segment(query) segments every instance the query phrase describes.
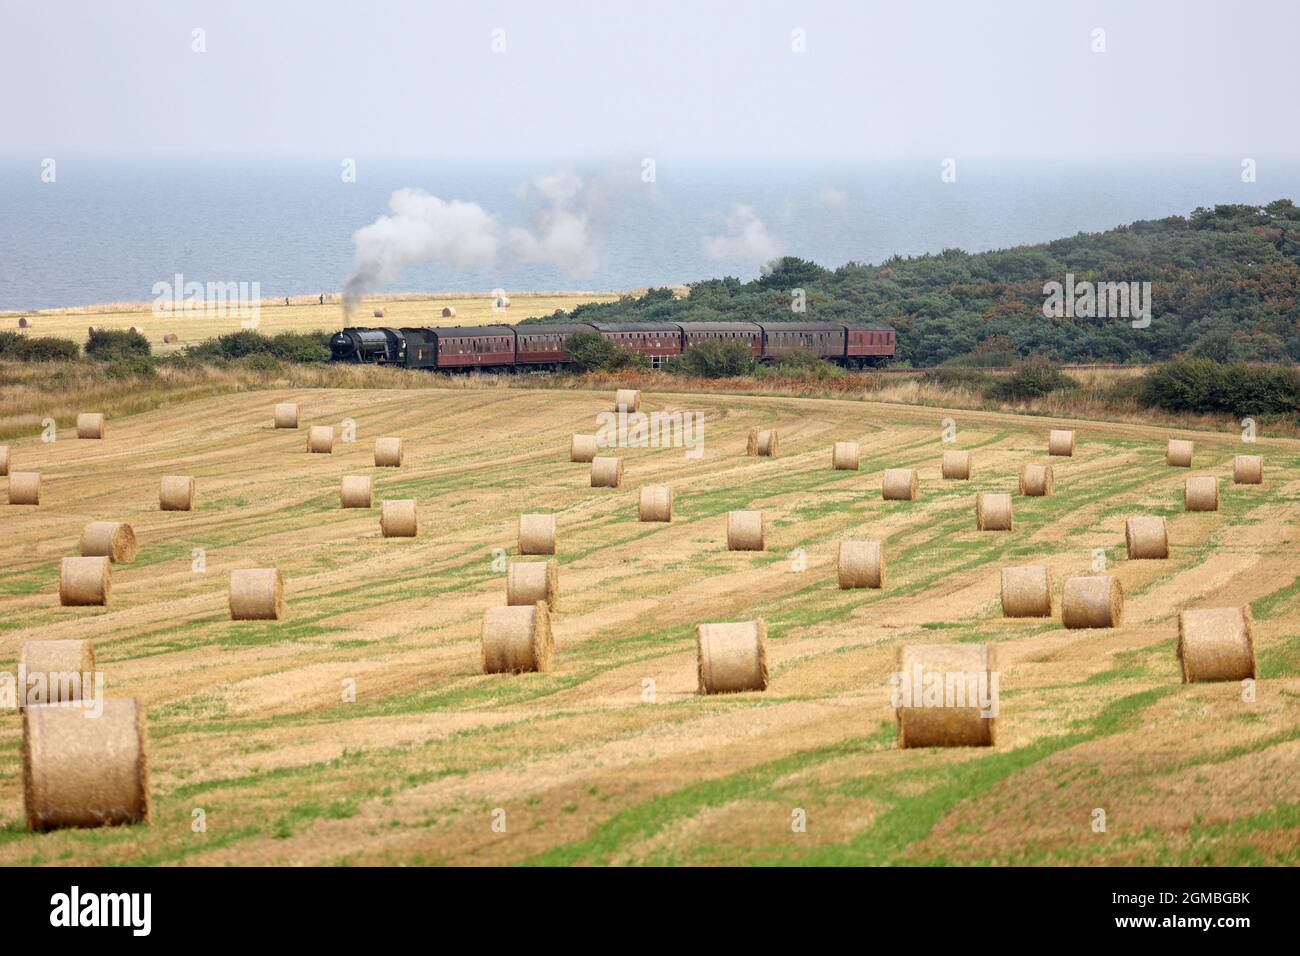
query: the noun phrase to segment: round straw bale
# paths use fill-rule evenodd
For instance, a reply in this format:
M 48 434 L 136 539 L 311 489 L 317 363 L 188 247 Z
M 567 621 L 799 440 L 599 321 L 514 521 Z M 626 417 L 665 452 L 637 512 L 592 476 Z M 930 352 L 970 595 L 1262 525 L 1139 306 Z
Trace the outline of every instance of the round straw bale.
M 733 511 L 728 513 L 727 536 L 727 549 L 733 551 L 765 551 L 765 523 L 763 511 Z
M 558 595 L 558 564 L 555 559 L 541 561 L 524 561 L 511 563 L 507 571 L 507 606 L 532 605 L 544 601 L 552 612 L 557 609 Z
M 18 321 L 18 327 L 26 329 L 27 328 L 33 328 L 34 326 L 32 322 L 28 318 L 24 317 L 20 317 Z
M 276 403 L 274 410 L 274 428 L 279 429 L 297 429 L 299 425 L 300 410 L 298 403 Z
M 858 442 L 852 441 L 834 442 L 832 458 L 832 467 L 836 470 L 859 470 L 860 462 L 860 446 Z
M 372 479 L 368 476 L 353 476 L 342 476 L 340 495 L 342 508 L 361 508 L 368 509 L 372 507 L 373 501 Z
M 1180 661 L 1184 683 L 1207 681 L 1238 681 L 1257 676 L 1252 634 L 1252 620 L 1249 606 L 1239 607 L 1187 610 L 1180 613 L 1177 655 Z
M 382 308 L 377 308 L 373 310 L 373 318 L 385 318 L 385 310 Z
M 1072 456 L 1075 449 L 1075 432 L 1071 430 L 1060 430 L 1054 429 L 1049 432 L 1049 456 Z
M 1234 457 L 1233 476 L 1234 484 L 1261 484 L 1263 476 L 1263 457 L 1256 455 L 1238 455 Z M 2 462 L 4 449 L 0 447 L 0 462 Z M 0 474 L 4 473 L 3 464 L 0 464 Z
M 1219 506 L 1219 485 L 1218 478 L 1214 476 L 1193 476 L 1187 478 L 1185 482 L 1185 511 L 1217 511 Z
M 617 389 L 616 394 L 614 412 L 634 412 L 639 411 L 641 394 L 639 390 L 633 389 Z
M 115 563 L 131 563 L 137 554 L 137 542 L 131 525 L 122 522 L 96 521 L 88 524 L 83 531 L 80 546 L 80 552 L 83 557 L 105 556 Z
M 87 719 L 82 707 L 38 706 L 24 710 L 22 751 L 24 806 L 28 828 L 39 832 L 64 827 L 92 827 L 145 822 L 149 819 L 149 804 L 144 711 L 135 699 L 111 699 L 102 701 L 103 712 L 95 719 Z
M 418 533 L 418 517 L 416 501 L 412 499 L 386 500 L 381 503 L 381 530 L 384 538 L 399 537 L 416 537 Z
M 60 602 L 63 606 L 101 606 L 109 604 L 111 594 L 110 561 L 107 556 L 65 557 L 61 561 L 59 590 Z
M 1130 517 L 1126 522 L 1125 531 L 1127 554 L 1130 559 L 1166 559 L 1170 556 L 1165 518 L 1157 516 Z
M 176 344 L 179 340 L 178 336 L 174 333 L 166 333 L 163 337 L 163 342 L 166 344 Z
M 1192 463 L 1194 445 L 1193 441 L 1169 439 L 1168 443 L 1166 461 L 1168 466 L 1183 467 L 1191 467 Z
M 779 435 L 776 429 L 752 429 L 750 435 L 747 446 L 748 454 L 764 457 L 777 457 L 779 448 Z
M 1026 463 L 1021 465 L 1019 472 L 1019 493 L 1024 496 L 1047 496 L 1052 494 L 1054 486 L 1054 471 L 1052 466 L 1032 463 Z
M 540 601 L 530 606 L 501 606 L 489 608 L 484 615 L 481 640 L 483 671 L 488 674 L 499 673 L 541 672 L 549 669 L 554 645 L 548 605 Z
M 36 505 L 40 504 L 41 480 L 41 473 L 31 472 L 10 472 L 8 478 L 8 500 L 10 505 Z
M 1123 590 L 1120 581 L 1115 576 L 1076 576 L 1065 579 L 1062 597 L 1062 623 L 1065 628 L 1107 628 L 1120 626 L 1123 606 Z
M 949 450 L 944 452 L 942 457 L 941 474 L 943 479 L 956 480 L 969 480 L 971 472 L 971 452 L 963 450 Z
M 334 439 L 334 426 L 311 426 L 309 430 L 308 453 L 332 454 Z
M 520 555 L 556 555 L 557 543 L 556 519 L 553 514 L 534 514 L 521 514 L 519 521 L 518 543 Z
M 1008 531 L 1012 529 L 1012 506 L 1010 494 L 977 492 L 975 510 L 977 521 L 977 529 L 983 531 Z
M 698 690 L 700 694 L 714 694 L 766 690 L 769 678 L 766 649 L 766 623 L 761 619 L 754 621 L 699 624 L 696 629 Z
M 886 469 L 883 476 L 882 489 L 882 496 L 884 500 L 916 500 L 919 496 L 919 480 L 916 470 L 908 468 Z
M 402 441 L 401 437 L 381 437 L 376 439 L 374 454 L 376 467 L 401 467 L 404 460 Z
M 9 465 L 10 453 L 9 446 L 5 445 L 0 445 L 0 476 L 7 476 L 9 473 Z
M 907 705 L 896 707 L 897 743 L 900 748 L 976 746 L 993 746 L 996 739 L 996 715 L 983 713 L 981 697 L 987 694 L 992 704 L 996 655 L 992 646 L 983 644 L 901 646 L 898 650 L 897 665 L 901 698 Z
M 190 476 L 163 476 L 160 485 L 160 510 L 167 511 L 190 511 L 193 507 L 195 484 L 194 478 Z
M 671 487 L 666 485 L 646 485 L 639 490 L 638 520 L 642 522 L 672 522 L 673 493 Z
M 590 463 L 596 456 L 599 447 L 595 435 L 574 433 L 571 438 L 570 462 Z
M 441 313 L 442 317 L 453 317 L 456 315 L 456 311 L 454 307 L 447 306 L 442 309 Z
M 20 709 L 26 706 L 82 700 L 82 676 L 93 674 L 96 666 L 93 645 L 89 640 L 37 640 L 24 643 L 20 658 L 20 671 L 26 680 L 18 688 L 18 704 Z M 40 675 L 40 679 L 32 682 L 33 675 Z
M 592 459 L 590 481 L 590 487 L 606 487 L 615 488 L 620 487 L 623 475 L 623 461 L 620 457 L 597 456 Z
M 1050 570 L 1044 564 L 1003 568 L 1001 572 L 1001 604 L 1004 617 L 1050 617 L 1052 613 L 1052 586 Z
M 79 413 L 77 419 L 77 435 L 79 439 L 104 439 L 105 427 L 105 416 L 101 413 Z
M 229 607 L 232 620 L 279 620 L 285 616 L 285 603 L 282 576 L 278 569 L 272 568 L 234 570 L 231 574 L 229 590 Z
M 837 569 L 838 585 L 840 589 L 875 588 L 883 588 L 884 568 L 882 542 L 874 540 L 847 540 L 840 543 L 838 552 Z

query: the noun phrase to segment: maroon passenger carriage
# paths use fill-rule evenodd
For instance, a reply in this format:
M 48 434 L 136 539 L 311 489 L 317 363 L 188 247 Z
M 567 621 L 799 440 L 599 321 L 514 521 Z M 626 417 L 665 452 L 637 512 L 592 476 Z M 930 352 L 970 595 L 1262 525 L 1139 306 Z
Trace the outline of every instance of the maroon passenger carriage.
M 513 327 L 504 325 L 486 325 L 465 327 L 432 327 L 436 343 L 436 367 L 440 369 L 505 368 L 513 367 L 515 363 L 516 331 Z
M 596 332 L 595 326 L 584 323 L 558 323 L 554 324 L 525 324 L 516 327 L 517 342 L 515 363 L 521 368 L 557 370 L 568 361 L 567 340 L 573 335 L 582 332 Z
M 665 358 L 682 353 L 683 326 L 676 323 L 642 323 L 638 322 L 618 323 L 595 322 L 591 325 L 608 339 L 648 358 L 652 367 L 659 368 Z
M 884 323 L 814 322 L 738 322 L 682 323 L 535 323 L 460 327 L 382 328 L 348 327 L 331 337 L 330 347 L 333 360 L 444 370 L 558 370 L 570 361 L 568 342 L 573 335 L 591 331 L 648 359 L 653 368 L 661 366 L 664 360 L 707 342 L 740 342 L 759 361 L 779 360 L 791 354 L 809 352 L 825 360 L 849 367 L 884 366 L 896 352 L 896 331 Z
M 763 327 L 756 323 L 746 322 L 700 322 L 698 323 L 684 323 L 680 326 L 683 331 L 683 350 L 702 343 L 711 341 L 722 342 L 740 341 L 749 347 L 751 353 L 756 359 L 763 355 Z

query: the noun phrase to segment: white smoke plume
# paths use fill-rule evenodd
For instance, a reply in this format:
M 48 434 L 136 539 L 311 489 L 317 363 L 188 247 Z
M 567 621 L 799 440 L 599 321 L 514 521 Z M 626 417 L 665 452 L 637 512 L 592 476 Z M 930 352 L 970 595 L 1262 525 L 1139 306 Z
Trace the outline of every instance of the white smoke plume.
M 585 197 L 583 180 L 573 171 L 559 171 L 538 177 L 520 192 L 527 199 L 540 198 L 544 206 L 533 218 L 533 232 L 516 226 L 507 232 L 507 241 L 514 252 L 525 261 L 551 265 L 573 275 L 591 275 L 599 265 L 599 258 L 588 232 L 588 213 L 582 202 Z
M 441 261 L 466 270 L 492 267 L 503 251 L 523 261 L 550 265 L 574 275 L 587 275 L 595 271 L 600 261 L 589 231 L 583 179 L 571 171 L 560 171 L 537 177 L 519 192 L 535 208 L 530 228 L 503 226 L 497 218 L 476 203 L 454 200 L 446 201 L 416 188 L 404 188 L 391 194 L 388 213 L 353 234 L 355 252 L 352 272 L 344 287 L 344 304 L 348 314 L 364 293 L 397 280 L 408 267 L 427 261 Z
M 741 204 L 735 206 L 727 221 L 727 235 L 706 237 L 703 242 L 703 250 L 706 256 L 715 260 L 742 260 L 756 263 L 761 266 L 770 262 L 778 257 L 780 249 L 777 239 L 770 234 L 766 226 L 750 206 Z
M 849 195 L 847 191 L 831 186 L 827 186 L 820 190 L 816 195 L 816 199 L 821 203 L 828 206 L 844 206 L 849 200 Z

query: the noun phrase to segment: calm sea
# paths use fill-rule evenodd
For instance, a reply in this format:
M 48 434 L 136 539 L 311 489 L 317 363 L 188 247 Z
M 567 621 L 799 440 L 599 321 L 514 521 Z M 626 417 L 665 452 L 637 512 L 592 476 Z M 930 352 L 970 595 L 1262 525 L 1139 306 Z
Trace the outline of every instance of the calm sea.
M 658 161 L 653 184 L 642 182 L 642 161 L 477 163 L 439 160 L 358 159 L 356 182 L 343 182 L 339 158 L 186 160 L 57 156 L 54 183 L 41 182 L 41 157 L 4 156 L 0 158 L 0 309 L 26 309 L 152 298 L 151 286 L 180 272 L 188 281 L 259 282 L 264 297 L 338 291 L 351 271 L 353 232 L 385 212 L 389 195 L 401 187 L 418 187 L 442 198 L 475 201 L 506 225 L 536 225 L 537 200 L 519 187 L 540 174 L 574 169 L 587 185 L 581 202 L 598 265 L 584 275 L 503 255 L 492 268 L 464 270 L 440 260 L 412 266 L 386 290 L 621 289 L 725 275 L 753 278 L 761 262 L 743 241 L 706 251 L 709 237 L 733 237 L 735 207 L 749 206 L 762 227 L 749 246 L 772 246 L 831 266 L 958 247 L 973 251 L 1037 242 L 1225 202 L 1259 203 L 1300 196 L 1300 163 L 1258 156 L 1257 182 L 1243 183 L 1239 158 L 1151 163 L 959 160 L 956 182 L 941 182 L 940 159 L 812 165 Z

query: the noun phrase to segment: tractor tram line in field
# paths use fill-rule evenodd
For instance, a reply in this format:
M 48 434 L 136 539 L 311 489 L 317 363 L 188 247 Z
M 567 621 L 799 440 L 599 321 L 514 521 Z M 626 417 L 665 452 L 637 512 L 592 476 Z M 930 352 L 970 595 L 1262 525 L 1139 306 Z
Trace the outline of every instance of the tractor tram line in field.
M 0 556 L 33 580 L 0 598 L 0 657 L 37 664 L 73 650 L 105 673 L 112 734 L 138 734 L 148 780 L 102 766 L 126 790 L 58 791 L 62 747 L 77 740 L 78 725 L 35 725 L 42 703 L 0 723 L 0 806 L 12 807 L 0 861 L 255 863 L 262 862 L 1083 862 L 1296 861 L 1297 845 L 1283 823 L 1300 796 L 1290 700 L 1299 693 L 1295 580 L 1274 579 L 1300 538 L 1297 443 L 1270 439 L 1238 456 L 1226 437 L 1181 432 L 1161 456 L 1153 427 L 1093 423 L 1047 452 L 1046 421 L 964 411 L 954 444 L 940 441 L 939 410 L 817 399 L 664 394 L 653 408 L 699 407 L 709 432 L 699 460 L 674 449 L 581 447 L 575 431 L 608 407 L 587 393 L 510 389 L 475 407 L 465 393 L 317 390 L 288 393 L 263 425 L 264 394 L 228 396 L 85 426 L 82 438 L 12 443 L 6 459 L 18 473 L 40 474 L 37 504 L 6 507 L 10 533 Z M 907 655 L 949 674 L 999 676 L 1004 705 L 995 718 L 967 705 L 937 711 L 891 700 L 891 673 L 908 673 Z M 1054 485 L 1016 493 L 1016 470 L 1029 464 L 1055 469 Z M 1137 516 L 1163 543 L 1153 560 L 1124 529 Z M 24 788 L 22 751 L 43 770 L 53 791 Z M 1016 617 L 1030 592 L 1041 580 L 1047 616 Z M 350 476 L 366 478 L 366 501 L 338 497 Z M 520 515 L 550 516 L 542 537 L 517 527 Z M 106 486 L 83 473 L 87 455 L 116 478 Z M 1089 828 L 1096 806 L 1111 811 L 1110 836 Z M 616 404 L 639 412 L 641 394 L 622 390 Z M 195 808 L 210 820 L 206 837 L 190 829 Z M 1108 581 L 1109 608 L 1086 588 Z M 790 828 L 793 808 L 806 814 L 806 830 Z M 1231 842 L 1202 822 L 1231 825 Z

